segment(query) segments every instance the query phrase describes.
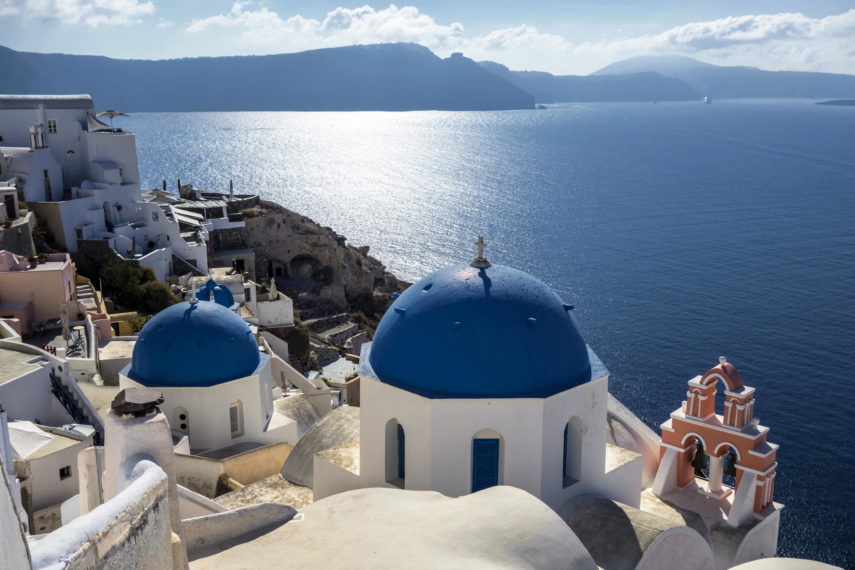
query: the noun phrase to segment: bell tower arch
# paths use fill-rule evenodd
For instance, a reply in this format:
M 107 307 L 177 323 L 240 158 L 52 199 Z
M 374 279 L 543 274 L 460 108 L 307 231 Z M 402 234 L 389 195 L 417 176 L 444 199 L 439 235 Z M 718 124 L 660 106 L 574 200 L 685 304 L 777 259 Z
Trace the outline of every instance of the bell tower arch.
M 776 458 L 778 446 L 767 441 L 768 428 L 759 424 L 754 415 L 755 388 L 746 385 L 738 370 L 724 357 L 720 357 L 719 364 L 703 374 L 689 380 L 686 399 L 682 404 L 661 427 L 660 452 L 660 464 L 653 486 L 653 494 L 678 501 L 681 493 L 700 493 L 719 502 L 730 526 L 740 526 L 755 517 L 763 517 L 772 509 L 774 484 L 777 463 Z M 701 449 L 708 458 L 708 468 L 703 476 L 696 475 L 695 466 L 706 461 L 698 461 L 697 455 Z M 720 412 L 714 408 L 718 387 L 724 390 L 724 407 Z M 724 483 L 725 475 L 736 484 L 732 488 Z M 704 442 L 702 447 L 697 445 L 698 440 Z

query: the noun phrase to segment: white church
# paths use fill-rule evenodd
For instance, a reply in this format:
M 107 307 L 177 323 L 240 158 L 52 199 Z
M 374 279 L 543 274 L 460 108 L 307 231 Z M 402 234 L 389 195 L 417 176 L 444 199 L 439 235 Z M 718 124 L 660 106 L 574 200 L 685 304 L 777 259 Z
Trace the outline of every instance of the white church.
M 173 430 L 187 437 L 187 453 L 210 452 L 244 444 L 296 443 L 297 437 L 295 422 L 275 412 L 273 394 L 277 386 L 272 371 L 271 356 L 260 352 L 259 345 L 249 325 L 234 312 L 234 300 L 228 290 L 210 279 L 198 298 L 196 289 L 191 290 L 189 300 L 172 306 L 155 315 L 143 328 L 138 335 L 131 361 L 119 374 L 120 388 L 152 388 L 162 393 L 164 400 L 160 407 Z
M 593 524 L 639 536 L 653 525 L 659 533 L 634 567 L 655 568 L 689 557 L 687 568 L 721 568 L 775 554 L 781 505 L 773 503 L 771 493 L 755 492 L 755 465 L 745 458 L 737 463 L 737 492 L 721 492 L 721 473 L 707 481 L 695 478 L 692 463 L 699 451 L 694 437 L 700 428 L 678 430 L 680 438 L 671 437 L 671 424 L 663 425 L 663 441 L 638 452 L 609 443 L 608 371 L 583 339 L 571 314 L 573 307 L 531 275 L 509 267 L 491 264 L 484 256 L 484 239 L 478 238 L 478 255 L 470 263 L 442 268 L 416 282 L 397 298 L 380 322 L 373 341 L 363 347 L 360 366 L 361 394 L 358 442 L 314 455 L 313 489 L 315 501 L 353 489 L 381 487 L 436 491 L 456 498 L 501 484 L 525 490 L 553 508 L 578 534 L 596 560 L 607 559 L 618 542 L 584 537 Z M 710 408 L 695 421 L 718 426 L 719 441 L 734 441 L 733 447 L 747 449 L 742 439 L 757 439 L 757 422 L 727 423 Z M 727 362 L 704 376 L 717 379 L 734 367 Z M 721 465 L 724 447 L 709 448 L 713 466 Z M 695 516 L 704 521 L 697 529 L 688 527 L 683 516 Z M 774 470 L 774 455 L 768 456 L 761 468 Z M 714 381 L 705 382 L 714 398 Z M 636 417 L 624 409 L 626 419 Z M 662 454 L 669 458 L 659 466 Z
M 449 496 L 459 496 L 497 485 L 509 485 L 526 490 L 556 509 L 574 495 L 595 492 L 638 507 L 643 458 L 607 462 L 606 421 L 609 373 L 581 337 L 568 305 L 544 284 L 527 274 L 509 267 L 491 264 L 480 251 L 471 264 L 442 268 L 414 284 L 396 300 L 379 325 L 373 342 L 364 347 L 361 357 L 360 466 L 358 478 L 346 470 L 317 472 L 313 481 L 316 499 L 344 486 L 376 486 L 388 484 L 411 490 L 435 490 Z

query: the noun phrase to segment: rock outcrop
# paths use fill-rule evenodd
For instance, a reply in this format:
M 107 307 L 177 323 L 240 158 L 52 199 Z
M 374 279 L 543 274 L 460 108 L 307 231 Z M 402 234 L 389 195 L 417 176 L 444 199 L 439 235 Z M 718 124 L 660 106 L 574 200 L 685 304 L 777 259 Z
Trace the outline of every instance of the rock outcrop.
M 346 239 L 328 227 L 323 227 L 310 219 L 271 202 L 261 201 L 255 213 L 245 217 L 246 246 L 256 248 L 256 277 L 261 280 L 276 279 L 278 285 L 294 299 L 296 308 L 301 309 L 300 296 L 312 297 L 306 308 L 318 307 L 318 299 L 327 300 L 342 310 L 363 312 L 368 316 L 385 311 L 391 301 L 390 293 L 403 290 L 408 284 L 389 273 L 380 261 L 368 255 L 368 246 L 356 247 L 347 244 Z M 327 309 L 320 311 L 322 315 L 327 313 Z M 303 319 L 311 316 L 303 313 Z

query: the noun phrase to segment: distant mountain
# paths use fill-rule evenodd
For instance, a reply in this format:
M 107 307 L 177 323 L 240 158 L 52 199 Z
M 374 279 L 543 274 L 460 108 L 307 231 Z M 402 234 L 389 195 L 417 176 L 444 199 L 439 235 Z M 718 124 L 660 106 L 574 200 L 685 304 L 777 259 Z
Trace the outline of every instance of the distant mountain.
M 24 94 L 90 93 L 99 106 L 129 111 L 356 110 L 478 110 L 529 109 L 534 107 L 534 98 L 523 90 L 459 54 L 443 60 L 424 47 L 412 44 L 380 44 L 315 50 L 290 54 L 236 57 L 194 58 L 155 61 L 114 59 L 105 57 L 17 52 L 0 45 L 0 92 Z
M 611 64 L 595 72 L 591 76 L 612 76 L 616 74 L 634 74 L 648 72 L 658 73 L 664 76 L 684 81 L 702 95 L 718 98 L 852 98 L 855 94 L 855 75 L 790 71 L 767 71 L 752 67 L 719 66 L 706 63 L 685 56 L 639 56 Z
M 683 81 L 652 72 L 643 72 L 628 74 L 589 76 L 559 76 L 544 72 L 528 71 L 511 71 L 506 66 L 493 62 L 485 61 L 480 63 L 484 68 L 532 94 L 538 103 L 613 101 L 646 101 L 687 100 L 698 99 L 702 96 Z

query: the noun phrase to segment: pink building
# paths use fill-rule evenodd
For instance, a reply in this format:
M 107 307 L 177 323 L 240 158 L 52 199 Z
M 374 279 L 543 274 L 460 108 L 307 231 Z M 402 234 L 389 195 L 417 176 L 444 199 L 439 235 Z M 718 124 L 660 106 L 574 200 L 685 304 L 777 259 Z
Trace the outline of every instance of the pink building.
M 27 259 L 2 249 L 0 253 L 0 318 L 13 319 L 10 323 L 20 333 L 25 336 L 29 335 L 36 324 L 59 318 L 62 304 L 73 300 L 75 288 L 75 270 L 68 253 L 50 254 L 42 258 L 36 263 L 30 263 Z

